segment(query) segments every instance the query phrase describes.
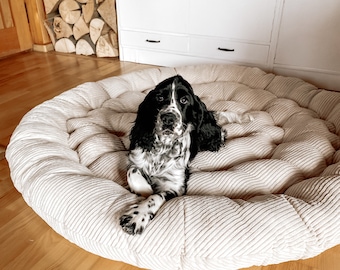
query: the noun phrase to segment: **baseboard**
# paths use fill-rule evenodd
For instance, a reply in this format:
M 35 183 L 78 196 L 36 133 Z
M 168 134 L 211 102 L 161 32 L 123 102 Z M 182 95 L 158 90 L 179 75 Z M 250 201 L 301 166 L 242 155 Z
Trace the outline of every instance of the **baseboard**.
M 340 72 L 327 70 L 316 69 L 291 66 L 279 65 L 275 64 L 273 70 L 275 74 L 286 76 L 291 76 L 300 78 L 318 87 L 318 88 L 322 88 L 330 90 L 340 91 Z
M 42 45 L 37 44 L 33 44 L 33 50 L 39 52 L 46 52 L 53 51 L 54 49 L 53 45 L 51 44 L 53 43 L 51 43 Z

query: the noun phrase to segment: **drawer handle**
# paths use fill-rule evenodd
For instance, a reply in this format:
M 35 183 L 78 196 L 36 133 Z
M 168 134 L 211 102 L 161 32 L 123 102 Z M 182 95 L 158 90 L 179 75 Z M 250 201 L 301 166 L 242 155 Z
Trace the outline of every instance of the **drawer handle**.
M 218 47 L 218 50 L 222 51 L 231 52 L 236 51 L 233 49 L 231 49 Z
M 159 43 L 162 41 L 158 40 L 152 40 L 146 39 L 146 42 L 153 43 Z

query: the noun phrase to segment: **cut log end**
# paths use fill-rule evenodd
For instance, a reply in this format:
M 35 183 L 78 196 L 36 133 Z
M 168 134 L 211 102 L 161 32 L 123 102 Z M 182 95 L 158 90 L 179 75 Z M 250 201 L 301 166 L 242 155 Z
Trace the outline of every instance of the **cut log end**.
M 74 24 L 79 18 L 81 14 L 80 7 L 78 3 L 74 0 L 64 0 L 60 3 L 59 8 L 59 12 L 64 21 L 70 24 Z
M 80 16 L 77 22 L 74 24 L 73 29 L 73 34 L 75 39 L 77 40 L 81 37 L 88 33 L 89 33 L 89 28 L 84 20 L 84 17 L 82 16 Z
M 76 54 L 81 55 L 86 55 L 86 56 L 95 54 L 95 53 L 94 49 L 88 41 L 84 39 L 81 39 L 77 42 L 76 47 Z
M 96 47 L 96 53 L 98 57 L 114 57 L 118 56 L 118 49 L 114 48 L 111 43 L 110 40 L 109 35 L 104 35 L 106 36 L 100 36 L 97 42 Z
M 53 30 L 55 34 L 57 39 L 64 38 L 64 37 L 66 38 L 70 37 L 73 33 L 71 26 L 64 21 L 61 17 L 55 17 L 53 21 Z
M 62 38 L 58 40 L 57 40 L 55 44 L 55 50 L 58 52 L 69 53 L 73 53 L 77 50 L 75 50 L 75 45 L 70 39 L 66 38 Z

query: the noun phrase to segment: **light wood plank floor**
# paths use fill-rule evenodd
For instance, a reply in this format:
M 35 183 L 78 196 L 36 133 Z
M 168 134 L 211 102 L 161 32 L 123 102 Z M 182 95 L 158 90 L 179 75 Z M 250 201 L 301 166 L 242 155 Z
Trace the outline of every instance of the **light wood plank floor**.
M 28 52 L 0 60 L 0 144 L 4 147 L 0 149 L 0 269 L 20 270 L 25 269 L 52 269 L 71 270 L 75 269 L 84 270 L 90 269 L 95 270 L 100 269 L 129 270 L 140 269 L 126 264 L 105 259 L 87 252 L 71 243 L 56 233 L 38 216 L 28 207 L 11 182 L 9 169 L 6 160 L 1 158 L 12 133 L 25 113 L 38 104 L 71 88 L 86 81 L 96 81 L 109 76 L 117 75 L 149 67 L 145 65 L 120 62 L 116 59 L 104 59 L 80 56 L 60 54 L 54 52 L 46 53 Z M 337 246 L 314 258 L 264 267 L 252 267 L 247 270 L 340 270 L 340 246 Z

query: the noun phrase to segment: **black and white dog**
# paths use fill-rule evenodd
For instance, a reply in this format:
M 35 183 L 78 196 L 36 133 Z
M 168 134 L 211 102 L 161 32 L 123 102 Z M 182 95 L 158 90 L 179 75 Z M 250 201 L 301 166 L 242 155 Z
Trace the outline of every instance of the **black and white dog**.
M 231 122 L 240 122 L 252 120 L 250 114 L 238 114 L 234 112 L 224 112 L 216 113 L 207 110 L 206 106 L 194 93 L 190 84 L 178 75 L 167 79 L 157 85 L 155 89 L 149 92 L 145 99 L 139 106 L 135 123 L 131 131 L 130 138 L 131 143 L 129 156 L 130 164 L 127 174 L 128 183 L 131 191 L 141 196 L 139 203 L 129 206 L 120 218 L 120 224 L 125 232 L 132 234 L 141 234 L 163 204 L 168 200 L 186 194 L 187 183 L 189 176 L 188 164 L 196 155 L 200 151 L 218 151 L 225 141 L 225 132 L 219 125 Z

